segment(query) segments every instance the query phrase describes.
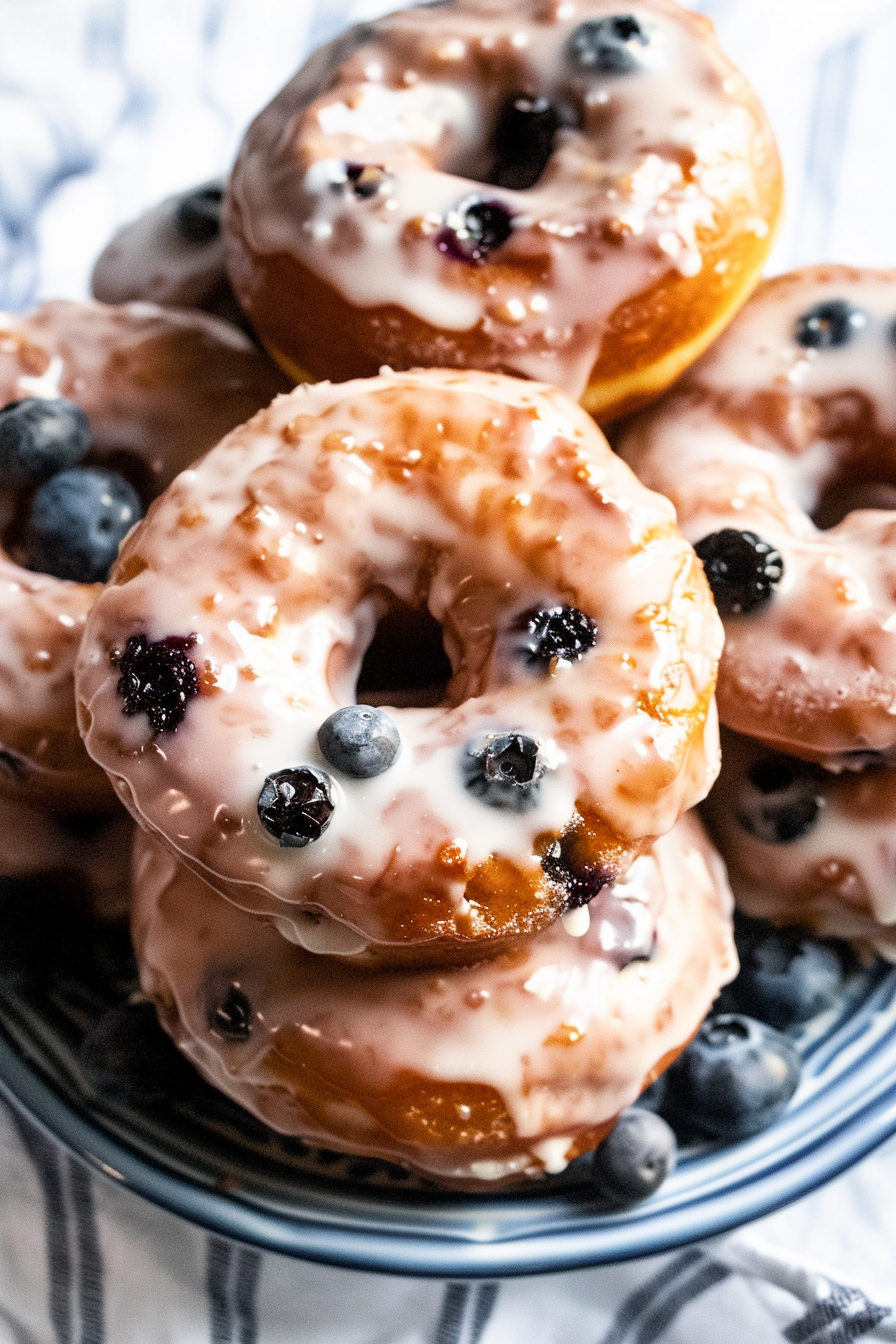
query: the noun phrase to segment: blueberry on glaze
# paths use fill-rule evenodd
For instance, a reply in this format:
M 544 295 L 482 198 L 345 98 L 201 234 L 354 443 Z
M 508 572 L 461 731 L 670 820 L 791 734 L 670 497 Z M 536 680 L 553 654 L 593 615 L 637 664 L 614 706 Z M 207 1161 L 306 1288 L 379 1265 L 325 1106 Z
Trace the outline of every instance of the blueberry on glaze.
M 500 201 L 486 201 L 479 198 L 469 198 L 448 214 L 447 223 L 437 236 L 437 246 L 442 253 L 454 259 L 472 264 L 481 264 L 508 240 L 513 230 L 513 217 L 509 209 Z
M 574 851 L 575 837 L 566 837 L 551 843 L 542 857 L 542 868 L 547 878 L 562 888 L 565 898 L 565 910 L 570 911 L 588 904 L 607 886 L 614 881 L 615 874 L 609 869 L 579 860 Z
M 779 552 L 753 532 L 726 528 L 708 535 L 695 544 L 694 548 L 703 565 L 719 613 L 723 616 L 750 612 L 771 599 L 775 585 L 781 580 L 784 571 L 783 560 Z
M 323 772 L 306 766 L 284 769 L 267 776 L 258 799 L 258 814 L 263 827 L 284 847 L 303 847 L 319 839 L 330 823 L 335 808 L 328 778 Z
M 675 1168 L 677 1156 L 676 1138 L 670 1126 L 658 1115 L 645 1108 L 632 1107 L 622 1112 L 613 1130 L 594 1152 L 592 1166 L 592 1180 L 598 1194 L 615 1207 L 626 1207 L 639 1202 L 656 1191 Z
M 547 97 L 519 94 L 507 100 L 500 114 L 493 141 L 495 160 L 490 180 L 497 186 L 512 190 L 525 190 L 534 186 L 541 176 L 553 153 L 555 135 L 561 124 L 561 118 L 557 108 Z
M 131 528 L 144 514 L 141 501 L 131 485 L 118 473 L 95 467 L 76 467 L 57 473 L 42 485 L 34 495 L 25 529 L 22 563 L 29 569 L 83 583 L 104 582 L 117 556 L 120 544 Z
M 193 243 L 208 242 L 217 237 L 220 231 L 220 220 L 223 195 L 222 187 L 210 186 L 197 189 L 182 197 L 177 204 L 174 214 L 174 220 L 178 231 L 184 240 Z
M 799 1084 L 801 1065 L 799 1055 L 790 1041 L 775 1029 L 742 1014 L 725 1014 L 708 1018 L 690 1045 L 670 1068 L 667 1098 L 664 1108 L 674 1122 L 706 1137 L 734 1141 L 760 1132 L 780 1117 Z
M 582 70 L 603 74 L 628 74 L 640 68 L 643 49 L 649 45 L 649 36 L 638 19 L 632 15 L 618 15 L 585 21 L 574 30 L 569 39 L 567 49 L 572 62 Z
M 821 302 L 810 309 L 798 319 L 794 334 L 796 342 L 804 348 L 822 350 L 846 346 L 868 325 L 868 314 L 842 299 L 834 299 Z
M 369 199 L 378 194 L 383 188 L 390 176 L 384 168 L 378 165 L 368 164 L 357 164 L 347 163 L 346 168 L 346 179 L 356 197 L 360 199 Z
M 34 397 L 13 401 L 0 409 L 0 486 L 8 488 L 33 486 L 47 480 L 58 472 L 74 466 L 83 459 L 90 447 L 91 432 L 88 417 L 80 407 L 66 398 L 47 399 Z
M 519 812 L 527 811 L 536 804 L 539 781 L 544 771 L 536 740 L 520 733 L 500 733 L 488 735 L 468 747 L 464 761 L 465 784 L 468 790 L 489 806 Z
M 555 659 L 571 662 L 579 661 L 596 643 L 598 635 L 597 623 L 577 608 L 573 607 L 558 606 L 538 610 L 523 617 L 523 625 L 526 633 L 525 650 L 527 660 L 532 664 L 549 664 Z
M 176 731 L 186 713 L 188 699 L 199 692 L 199 684 L 195 666 L 187 651 L 195 644 L 195 637 L 169 636 L 159 641 L 150 642 L 145 634 L 136 634 L 127 639 L 124 651 L 111 655 L 113 663 L 117 663 L 120 673 L 117 690 L 124 701 L 123 712 L 129 716 L 146 713 L 155 732 Z
M 383 773 L 393 765 L 401 749 L 401 738 L 394 720 L 381 709 L 365 705 L 352 705 L 338 710 L 324 721 L 318 732 L 318 744 L 325 759 L 339 771 L 356 778 L 371 778 Z
M 818 773 L 812 767 L 792 758 L 773 756 L 754 763 L 747 775 L 747 785 L 737 805 L 737 819 L 742 828 L 755 838 L 767 844 L 788 844 L 800 839 L 815 827 L 825 804 L 824 796 L 819 787 Z
M 249 1039 L 252 1029 L 252 1009 L 248 998 L 237 982 L 231 981 L 223 995 L 218 996 L 209 1004 L 207 1016 L 210 1031 L 214 1034 L 235 1041 L 245 1041 Z
M 779 1030 L 784 1030 L 807 1021 L 834 1006 L 843 986 L 844 970 L 841 959 L 833 948 L 815 939 L 805 930 L 793 927 L 779 929 L 772 926 L 761 927 L 745 938 L 738 937 L 740 971 L 734 982 L 725 989 L 726 1001 L 735 1008 Z

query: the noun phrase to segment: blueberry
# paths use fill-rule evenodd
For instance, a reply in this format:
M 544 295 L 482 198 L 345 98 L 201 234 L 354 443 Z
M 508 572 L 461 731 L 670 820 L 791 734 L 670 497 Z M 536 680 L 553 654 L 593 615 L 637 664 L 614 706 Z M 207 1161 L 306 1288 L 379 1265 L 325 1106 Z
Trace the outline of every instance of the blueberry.
M 220 219 L 223 196 L 223 188 L 216 186 L 209 186 L 196 189 L 181 197 L 175 209 L 174 220 L 178 231 L 185 241 L 196 243 L 208 242 L 217 237 L 220 231 Z
M 798 319 L 794 333 L 796 342 L 804 348 L 824 350 L 848 345 L 868 324 L 868 315 L 841 298 L 821 302 L 806 312 Z
M 844 972 L 841 960 L 833 948 L 818 941 L 805 931 L 797 928 L 767 928 L 739 944 L 741 970 L 734 982 L 726 988 L 726 999 L 736 1008 L 782 1031 L 799 1024 L 829 1009 L 835 1004 L 843 985 Z
M 524 617 L 523 624 L 526 633 L 525 650 L 528 661 L 533 664 L 547 664 L 557 658 L 569 662 L 579 661 L 595 644 L 598 634 L 597 624 L 578 608 L 558 606 L 539 610 Z
M 770 599 L 774 587 L 783 576 L 783 561 L 779 552 L 753 532 L 725 528 L 705 537 L 696 544 L 694 549 L 701 560 L 720 615 L 724 616 L 752 611 Z
M 369 199 L 378 194 L 383 188 L 390 176 L 384 168 L 378 165 L 358 164 L 346 164 L 346 178 L 352 189 L 354 195 L 361 199 Z
M 129 716 L 146 713 L 155 732 L 176 731 L 185 716 L 188 699 L 199 692 L 199 684 L 195 666 L 187 651 L 196 643 L 193 636 L 169 636 L 159 641 L 150 642 L 145 634 L 129 636 L 123 653 L 114 652 L 111 656 L 121 673 L 117 686 L 118 694 L 124 699 L 123 712 Z
M 509 209 L 500 202 L 472 198 L 460 204 L 456 209 L 449 212 L 447 225 L 437 235 L 437 246 L 442 253 L 455 259 L 474 264 L 480 264 L 486 261 L 490 254 L 505 243 L 513 231 L 512 215 Z
M 382 710 L 364 705 L 354 705 L 338 710 L 324 721 L 318 732 L 318 744 L 325 759 L 338 770 L 357 778 L 371 778 L 389 769 L 397 759 L 401 746 L 399 731 L 393 719 Z
M 68 399 L 27 398 L 9 403 L 0 410 L 0 485 L 5 488 L 36 485 L 81 461 L 89 450 L 91 433 L 89 420 L 84 411 Z
M 489 806 L 521 813 L 536 805 L 538 785 L 544 770 L 539 754 L 538 744 L 534 739 L 519 733 L 489 734 L 468 747 L 463 764 L 466 788 Z
M 580 861 L 573 851 L 573 843 L 565 839 L 551 843 L 542 858 L 542 868 L 549 879 L 564 890 L 565 910 L 569 911 L 590 903 L 606 886 L 613 882 L 615 875 L 610 869 Z
M 604 74 L 629 74 L 641 66 L 641 50 L 649 44 L 649 36 L 638 19 L 632 15 L 618 15 L 584 21 L 574 30 L 568 41 L 567 51 L 574 64 L 583 70 Z
M 285 847 L 303 847 L 319 839 L 330 823 L 335 808 L 328 778 L 325 774 L 310 767 L 285 768 L 266 777 L 258 801 L 258 814 L 264 828 Z
M 520 94 L 510 98 L 503 106 L 496 128 L 493 143 L 495 165 L 491 174 L 491 181 L 497 186 L 512 190 L 524 190 L 533 187 L 541 176 L 553 153 L 555 134 L 561 124 L 561 118 L 555 105 L 546 97 L 532 97 Z
M 153 1004 L 144 1001 L 133 1003 L 123 1003 L 109 1009 L 88 1027 L 79 1048 L 79 1062 L 88 1084 L 99 1095 L 138 1104 L 145 1104 L 171 1097 L 181 1097 L 195 1085 L 195 1075 L 158 1022 Z
M 819 787 L 819 772 L 803 762 L 785 756 L 774 756 L 756 761 L 750 769 L 737 806 L 737 820 L 744 830 L 766 844 L 789 844 L 801 838 L 816 826 L 825 805 L 825 798 Z
M 644 1108 L 634 1107 L 622 1112 L 613 1130 L 593 1153 L 592 1178 L 598 1193 L 617 1208 L 637 1203 L 656 1191 L 676 1167 L 677 1143 L 672 1129 L 661 1117 Z
M 40 487 L 34 495 L 26 527 L 22 559 L 27 568 L 65 579 L 86 583 L 105 581 L 117 556 L 120 543 L 143 513 L 141 501 L 129 483 L 117 473 L 94 467 L 77 467 L 58 473 Z
M 231 981 L 222 993 L 214 995 L 207 1009 L 207 1017 L 209 1028 L 212 1033 L 233 1041 L 247 1041 L 251 1035 L 253 1014 L 249 1000 L 237 982 Z
M 800 1057 L 790 1041 L 771 1027 L 741 1014 L 726 1014 L 707 1018 L 694 1040 L 671 1067 L 665 1109 L 670 1118 L 705 1137 L 733 1140 L 745 1138 L 766 1128 L 782 1115 L 800 1080 Z

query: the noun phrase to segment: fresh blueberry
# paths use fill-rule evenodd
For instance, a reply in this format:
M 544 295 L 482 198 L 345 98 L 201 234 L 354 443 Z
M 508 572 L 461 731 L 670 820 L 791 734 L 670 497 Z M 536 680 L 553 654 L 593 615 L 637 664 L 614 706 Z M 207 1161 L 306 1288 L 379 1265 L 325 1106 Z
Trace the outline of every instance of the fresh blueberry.
M 634 15 L 618 15 L 584 21 L 574 30 L 569 39 L 567 50 L 574 64 L 583 70 L 603 74 L 628 74 L 641 67 L 643 49 L 649 45 L 649 35 Z
M 94 467 L 77 467 L 57 473 L 35 492 L 25 532 L 23 560 L 27 568 L 60 578 L 86 583 L 105 581 L 117 556 L 120 543 L 143 513 L 141 501 L 129 483 L 117 473 Z
M 193 243 L 208 242 L 217 237 L 220 231 L 220 220 L 223 195 L 223 188 L 216 186 L 210 186 L 197 189 L 183 196 L 177 204 L 174 215 L 176 227 L 184 240 Z
M 89 1026 L 79 1047 L 79 1063 L 89 1085 L 97 1095 L 145 1105 L 171 1097 L 182 1097 L 194 1088 L 195 1082 L 193 1071 L 159 1024 L 152 1004 L 144 1000 L 133 1003 L 123 1003 L 110 1008 Z
M 810 309 L 798 319 L 795 331 L 795 341 L 804 348 L 824 350 L 848 345 L 867 325 L 869 315 L 841 298 L 821 302 Z
M 348 163 L 346 167 L 346 179 L 354 194 L 360 199 L 369 199 L 380 193 L 390 176 L 383 167 L 371 164 L 354 164 Z
M 553 153 L 555 135 L 562 122 L 556 106 L 546 97 L 532 97 L 520 94 L 509 98 L 502 108 L 496 128 L 493 143 L 495 163 L 490 180 L 497 186 L 512 190 L 525 190 L 534 186 L 541 176 Z
M 578 608 L 559 606 L 538 610 L 523 617 L 523 626 L 526 634 L 525 651 L 529 663 L 546 665 L 558 658 L 568 662 L 578 661 L 595 645 L 598 634 L 597 624 Z
M 661 1117 L 644 1108 L 633 1107 L 622 1112 L 613 1130 L 593 1153 L 592 1178 L 598 1194 L 616 1207 L 624 1207 L 637 1203 L 656 1191 L 676 1167 L 677 1145 L 674 1132 Z
M 454 259 L 473 264 L 483 264 L 491 254 L 508 240 L 513 230 L 513 217 L 509 209 L 501 202 L 470 198 L 448 213 L 447 224 L 439 233 L 436 240 L 439 251 Z
M 266 777 L 258 801 L 258 814 L 263 827 L 285 847 L 303 847 L 319 839 L 330 823 L 335 809 L 328 776 L 310 767 L 285 768 Z
M 247 1041 L 251 1035 L 253 1014 L 249 1000 L 237 982 L 231 981 L 222 992 L 214 995 L 208 1006 L 207 1015 L 209 1028 L 212 1033 L 233 1041 Z
M 193 636 L 170 636 L 152 643 L 145 634 L 137 634 L 128 638 L 123 652 L 113 652 L 111 660 L 119 666 L 120 675 L 116 691 L 124 699 L 123 712 L 129 716 L 146 713 L 155 732 L 176 731 L 185 716 L 188 698 L 198 694 L 199 684 L 196 669 L 188 651 L 196 643 Z
M 794 758 L 777 755 L 755 761 L 749 771 L 737 805 L 737 822 L 751 835 L 767 844 L 788 844 L 800 839 L 816 826 L 825 805 L 824 795 L 820 788 L 820 771 Z
M 27 398 L 9 403 L 0 410 L 0 486 L 7 488 L 36 485 L 81 461 L 89 450 L 91 433 L 88 417 L 82 409 L 68 399 Z
M 468 790 L 489 806 L 501 809 L 523 812 L 536 805 L 539 781 L 544 771 L 537 742 L 528 736 L 518 733 L 501 733 L 487 735 L 468 747 L 464 761 L 465 784 Z
M 318 732 L 318 744 L 323 755 L 330 764 L 344 773 L 357 778 L 371 778 L 389 769 L 397 759 L 401 746 L 399 731 L 393 719 L 381 709 L 363 705 L 353 705 L 338 710 L 324 721 Z
M 741 1014 L 726 1014 L 708 1018 L 694 1039 L 670 1069 L 665 1111 L 674 1122 L 705 1137 L 732 1140 L 743 1139 L 766 1128 L 782 1115 L 800 1080 L 800 1057 L 790 1041 L 771 1027 Z
M 746 939 L 739 939 L 740 971 L 736 979 L 725 991 L 726 1000 L 736 1009 L 782 1031 L 800 1024 L 833 1007 L 842 989 L 844 977 L 843 963 L 833 948 L 819 941 L 803 929 L 766 927 Z
M 770 600 L 774 587 L 783 576 L 783 561 L 779 552 L 753 532 L 726 528 L 702 538 L 694 548 L 703 565 L 719 613 L 723 616 L 750 612 Z

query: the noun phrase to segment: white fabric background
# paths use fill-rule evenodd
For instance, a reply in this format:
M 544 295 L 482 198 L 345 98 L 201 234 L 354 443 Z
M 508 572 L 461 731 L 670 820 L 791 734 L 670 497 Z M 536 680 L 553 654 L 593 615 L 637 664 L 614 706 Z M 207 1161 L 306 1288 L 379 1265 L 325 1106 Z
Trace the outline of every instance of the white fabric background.
M 718 1344 L 760 1344 L 787 1339 L 796 1344 L 840 1344 L 856 1338 L 896 1340 L 896 1267 L 896 1144 L 891 1143 L 830 1186 L 702 1252 L 500 1285 L 449 1285 L 375 1277 L 303 1264 L 226 1245 L 96 1178 L 0 1109 L 0 1344 L 169 1344 L 256 1344 L 540 1344 Z M 353 20 L 384 9 L 382 0 L 0 0 L 0 308 L 23 309 L 43 298 L 86 296 L 91 263 L 116 226 L 168 194 L 226 170 L 247 121 L 292 72 L 307 50 Z M 789 207 L 771 270 L 824 259 L 874 265 L 896 263 L 896 0 L 702 0 L 727 48 L 751 78 L 773 119 L 785 164 Z

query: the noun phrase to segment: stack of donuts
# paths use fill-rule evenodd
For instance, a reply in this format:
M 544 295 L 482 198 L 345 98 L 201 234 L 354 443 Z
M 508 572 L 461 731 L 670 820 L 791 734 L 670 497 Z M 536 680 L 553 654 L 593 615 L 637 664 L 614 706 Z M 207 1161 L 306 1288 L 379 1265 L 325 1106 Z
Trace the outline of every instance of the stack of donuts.
M 142 987 L 174 1041 L 209 1081 L 280 1131 L 469 1188 L 556 1172 L 606 1139 L 620 1115 L 681 1055 L 737 967 L 726 869 L 692 809 L 701 803 L 745 911 L 887 951 L 896 946 L 887 849 L 896 718 L 888 648 L 896 627 L 890 542 L 896 412 L 888 390 L 896 314 L 896 277 L 828 267 L 757 285 L 781 211 L 780 165 L 764 113 L 704 19 L 665 0 L 448 0 L 359 25 L 316 53 L 250 127 L 229 179 L 168 200 L 114 238 L 95 266 L 95 305 L 53 304 L 4 328 L 0 348 L 11 440 L 52 465 L 7 481 L 8 642 L 3 642 L 0 729 L 10 797 L 63 810 L 125 808 L 135 822 L 131 922 Z M 96 472 L 118 519 L 105 563 L 77 568 L 40 529 L 40 498 L 65 476 Z M 868 857 L 856 858 L 857 820 L 874 831 Z M 796 1086 L 789 1055 L 776 1074 Z

